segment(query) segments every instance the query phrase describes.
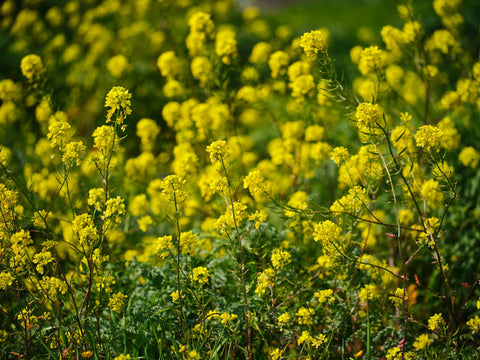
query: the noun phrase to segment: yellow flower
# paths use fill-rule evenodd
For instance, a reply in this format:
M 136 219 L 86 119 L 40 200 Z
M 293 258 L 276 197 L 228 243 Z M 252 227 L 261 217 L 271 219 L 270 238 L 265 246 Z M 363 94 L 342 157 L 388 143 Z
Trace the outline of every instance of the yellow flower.
M 465 166 L 474 169 L 477 167 L 480 161 L 480 154 L 476 149 L 471 146 L 463 148 L 458 157 L 461 163 Z
M 176 55 L 174 51 L 166 51 L 159 56 L 157 60 L 157 65 L 162 75 L 162 76 L 166 77 L 170 79 L 181 72 L 180 62 Z
M 35 82 L 39 80 L 45 71 L 41 58 L 37 55 L 31 54 L 24 57 L 21 61 L 21 65 L 20 65 L 22 73 L 30 82 Z
M 190 16 L 188 23 L 191 32 L 200 33 L 211 34 L 214 28 L 214 24 L 211 19 L 211 15 L 207 13 L 199 11 Z
M 435 330 L 441 329 L 445 326 L 445 322 L 442 316 L 442 314 L 438 313 L 431 316 L 428 321 L 428 329 L 432 331 L 437 331 Z
M 215 50 L 217 55 L 225 65 L 230 65 L 233 58 L 237 57 L 237 42 L 235 36 L 236 36 L 235 31 L 229 28 L 225 28 L 218 31 L 216 37 L 215 46 Z
M 335 298 L 333 294 L 333 290 L 331 289 L 325 289 L 327 290 L 323 290 L 314 293 L 314 297 L 318 300 L 319 303 L 330 303 L 334 302 Z
M 309 307 L 309 309 L 303 306 L 301 307 L 300 307 L 295 315 L 296 315 L 298 324 L 311 325 L 313 325 L 313 318 L 312 318 L 315 313 L 314 309 Z
M 102 219 L 106 219 L 113 218 L 117 224 L 121 222 L 120 214 L 121 215 L 125 214 L 125 207 L 123 199 L 118 196 L 115 198 L 111 198 L 106 201 L 105 206 L 105 210 L 103 214 Z
M 210 155 L 210 159 L 213 165 L 219 161 L 224 161 L 228 158 L 230 154 L 230 150 L 225 140 L 219 140 L 213 142 L 208 146 L 207 146 L 206 150 Z
M 378 105 L 364 102 L 358 105 L 356 111 L 355 115 L 357 119 L 357 127 L 361 129 L 369 128 L 377 126 L 377 119 L 379 116 L 379 109 Z
M 116 292 L 118 293 L 114 294 L 110 297 L 108 306 L 115 312 L 120 313 L 123 306 L 126 298 L 128 297 L 120 292 Z
M 362 75 L 366 75 L 370 73 L 376 73 L 383 68 L 382 52 L 379 48 L 375 46 L 371 46 L 363 50 L 360 56 L 358 67 Z
M 208 282 L 208 278 L 210 277 L 210 274 L 207 268 L 202 266 L 193 268 L 191 277 L 192 281 L 196 281 L 201 284 L 204 284 Z
M 277 51 L 270 55 L 268 62 L 269 66 L 271 70 L 271 74 L 272 78 L 276 79 L 279 75 L 283 75 L 286 71 L 287 66 L 289 62 L 289 57 L 287 53 L 283 51 Z
M 432 341 L 429 337 L 428 334 L 422 334 L 416 338 L 413 344 L 413 347 L 418 351 L 422 350 L 423 349 L 429 345 Z
M 15 279 L 11 273 L 7 272 L 0 272 L 0 289 L 2 290 L 6 290 L 9 285 L 10 287 L 13 283 L 13 282 Z
M 271 360 L 279 360 L 282 356 L 284 351 L 277 348 L 271 351 L 270 350 L 270 354 Z
M 131 114 L 131 94 L 124 88 L 120 86 L 112 88 L 107 94 L 105 101 L 105 107 L 110 108 L 107 112 L 107 123 L 111 121 L 113 115 L 117 112 L 116 122 L 121 125 L 124 121 L 127 115 Z
M 419 128 L 416 133 L 415 136 L 417 147 L 421 147 L 427 150 L 438 150 L 440 147 L 441 134 L 441 130 L 437 127 L 430 125 L 424 125 Z
M 469 328 L 472 333 L 475 334 L 480 332 L 480 318 L 477 314 L 475 317 L 468 320 L 466 324 Z
M 120 355 L 115 357 L 113 360 L 127 360 L 131 359 L 130 355 L 128 354 L 126 355 L 122 354 Z
M 291 262 L 291 255 L 286 251 L 284 251 L 280 249 L 274 249 L 271 256 L 271 260 L 273 267 L 277 270 L 281 268 L 285 265 Z
M 313 240 L 321 242 L 323 247 L 329 252 L 335 251 L 335 244 L 336 246 L 341 239 L 342 228 L 337 225 L 328 219 L 324 221 L 314 225 Z
M 330 158 L 338 165 L 343 162 L 347 160 L 350 156 L 347 148 L 343 147 L 344 146 L 340 146 L 332 149 L 330 153 Z
M 262 63 L 266 63 L 267 62 L 272 51 L 272 45 L 266 42 L 258 42 L 253 48 L 250 56 L 249 59 L 250 62 L 256 64 Z
M 120 54 L 115 56 L 114 56 L 108 60 L 107 64 L 107 68 L 111 75 L 117 78 L 121 77 L 123 73 L 127 70 L 129 65 L 128 60 L 124 55 Z
M 289 313 L 284 313 L 277 317 L 277 322 L 280 327 L 280 331 L 283 331 L 283 327 L 289 323 L 291 319 Z
M 231 322 L 237 318 L 238 316 L 235 314 L 223 313 L 220 315 L 221 323 L 225 325 Z
M 314 59 L 316 58 L 319 52 L 325 52 L 328 43 L 329 35 L 328 31 L 324 29 L 316 30 L 305 33 L 301 36 L 300 41 L 300 45 L 304 51 L 307 56 Z

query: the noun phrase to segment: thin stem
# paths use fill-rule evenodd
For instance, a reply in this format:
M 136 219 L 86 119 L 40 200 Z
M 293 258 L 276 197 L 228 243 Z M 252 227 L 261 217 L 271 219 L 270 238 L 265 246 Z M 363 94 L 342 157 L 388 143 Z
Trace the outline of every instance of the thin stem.
M 248 359 L 252 359 L 253 355 L 251 344 L 251 331 L 249 321 L 250 317 L 248 305 L 248 301 L 245 278 L 245 269 L 243 251 L 242 238 L 239 234 L 239 230 L 236 218 L 235 209 L 232 192 L 231 188 L 232 188 L 223 157 L 224 156 L 220 156 L 222 167 L 226 177 L 229 196 L 230 197 L 232 217 L 233 217 L 235 229 L 236 229 L 235 234 L 238 240 L 239 253 L 240 259 L 240 275 L 241 279 L 243 296 L 245 312 L 246 320 L 246 337 L 247 345 Z
M 181 230 L 179 220 L 179 213 L 177 199 L 175 190 L 174 188 L 173 195 L 174 202 L 175 208 L 175 215 L 177 231 L 178 235 L 177 248 L 177 257 L 176 262 L 177 262 L 176 266 L 177 274 L 177 291 L 179 296 L 180 316 L 180 330 L 181 344 L 184 345 L 183 321 L 184 316 L 182 295 L 180 283 L 180 270 L 181 236 Z

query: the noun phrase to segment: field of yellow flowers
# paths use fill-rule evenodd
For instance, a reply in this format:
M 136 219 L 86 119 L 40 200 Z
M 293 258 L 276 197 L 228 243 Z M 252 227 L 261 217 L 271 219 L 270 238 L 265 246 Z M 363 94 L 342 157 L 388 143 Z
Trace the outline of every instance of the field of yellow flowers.
M 480 351 L 480 144 L 480 40 L 479 3 L 469 0 L 433 0 L 418 10 L 414 1 L 398 1 L 396 22 L 382 25 L 377 35 L 362 29 L 356 46 L 336 47 L 335 32 L 319 23 L 306 31 L 265 16 L 255 6 L 241 8 L 232 0 L 93 0 L 77 1 L 5 0 L 0 6 L 0 359 L 389 359 L 478 359 Z M 350 63 L 338 65 L 332 55 L 332 48 Z

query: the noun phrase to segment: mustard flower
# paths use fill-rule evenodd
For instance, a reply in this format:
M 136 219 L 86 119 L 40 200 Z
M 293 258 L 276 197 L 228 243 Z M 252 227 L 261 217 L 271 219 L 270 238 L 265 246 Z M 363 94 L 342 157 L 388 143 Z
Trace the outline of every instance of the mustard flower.
M 468 320 L 466 324 L 469 328 L 472 333 L 473 334 L 480 333 L 480 318 L 477 314 L 475 317 Z
M 271 260 L 273 267 L 277 270 L 283 267 L 287 264 L 291 262 L 291 257 L 290 253 L 287 252 L 277 248 L 272 251 Z
M 89 206 L 93 206 L 96 211 L 100 211 L 102 209 L 104 201 L 105 201 L 105 192 L 103 188 L 93 188 L 89 190 L 89 194 L 87 202 Z
M 73 135 L 73 131 L 70 124 L 69 124 L 65 114 L 62 112 L 58 112 L 53 116 L 51 118 L 52 122 L 50 124 L 48 128 L 49 132 L 48 131 L 47 138 L 51 141 L 51 146 L 63 150 L 64 146 L 68 143 Z
M 152 223 L 153 225 L 153 219 L 148 215 L 144 215 L 146 216 L 142 216 L 138 221 L 138 224 L 139 228 L 142 232 L 146 232 L 148 228 Z
M 480 161 L 480 154 L 474 147 L 470 146 L 469 146 L 462 149 L 458 157 L 458 158 L 463 165 L 467 167 L 472 167 L 470 168 L 475 169 L 478 165 Z
M 397 306 L 401 306 L 403 302 L 407 302 L 408 300 L 408 295 L 407 291 L 402 288 L 397 288 L 391 296 L 389 296 L 389 300 L 391 300 L 393 304 Z
M 376 73 L 382 69 L 383 67 L 382 52 L 379 48 L 375 46 L 370 46 L 372 47 L 365 48 L 360 55 L 358 67 L 360 71 L 364 76 L 371 73 Z
M 116 122 L 121 125 L 124 121 L 127 115 L 131 114 L 131 94 L 124 88 L 120 86 L 112 88 L 107 94 L 105 101 L 105 107 L 110 108 L 107 112 L 107 123 L 111 121 L 114 114 L 117 113 Z
M 291 209 L 287 208 L 284 210 L 285 216 L 292 217 L 294 217 L 299 211 L 306 210 L 308 206 L 307 202 L 308 198 L 308 194 L 304 191 L 296 191 L 290 198 L 290 200 L 288 200 L 288 206 L 294 209 Z
M 45 71 L 41 58 L 37 55 L 31 54 L 22 58 L 20 67 L 23 75 L 31 82 L 35 82 L 39 80 Z
M 310 307 L 307 308 L 303 306 L 301 307 L 300 307 L 295 315 L 296 315 L 298 324 L 303 325 L 301 324 L 308 325 L 313 325 L 313 316 L 315 313 L 314 309 Z
M 205 86 L 208 82 L 212 80 L 214 76 L 213 72 L 213 68 L 212 64 L 208 58 L 204 56 L 198 56 L 193 58 L 191 64 L 191 68 L 192 76 L 200 82 L 200 86 Z
M 128 354 L 124 355 L 126 354 L 122 354 L 117 356 L 112 360 L 130 360 L 131 358 L 132 357 Z
M 190 56 L 194 56 L 202 54 L 205 46 L 206 38 L 206 34 L 201 32 L 199 32 L 191 31 L 188 35 L 185 40 L 186 46 L 189 51 Z
M 335 299 L 334 294 L 332 289 L 326 289 L 314 293 L 314 297 L 316 298 L 319 303 L 326 303 L 328 304 L 334 302 Z
M 359 298 L 361 302 L 367 302 L 368 300 L 372 300 L 378 297 L 379 296 L 378 292 L 377 285 L 373 284 L 367 284 L 361 288 L 359 292 Z
M 312 347 L 313 345 L 316 349 L 317 348 L 322 345 L 326 343 L 327 342 L 327 338 L 325 335 L 321 334 L 318 335 L 314 337 L 313 338 L 311 342 L 312 342 Z
M 313 338 L 310 334 L 309 332 L 304 330 L 301 335 L 298 339 L 298 344 L 300 345 L 304 343 L 308 344 L 312 342 Z
M 72 222 L 72 229 L 79 239 L 81 245 L 85 246 L 89 246 L 99 239 L 99 235 L 97 230 L 91 217 L 88 213 L 84 213 L 76 216 Z
M 268 63 L 267 62 L 272 51 L 272 45 L 266 42 L 258 42 L 253 48 L 251 54 L 249 58 L 249 61 L 254 64 L 264 63 Z
M 330 157 L 334 162 L 335 164 L 339 165 L 343 162 L 347 160 L 350 156 L 347 148 L 343 147 L 344 146 L 340 146 L 332 149 L 330 153 Z
M 133 216 L 138 216 L 143 215 L 147 213 L 150 207 L 150 205 L 148 200 L 146 194 L 139 194 L 132 199 L 129 204 L 129 213 Z
M 81 164 L 80 163 L 80 156 L 84 153 L 86 148 L 82 141 L 73 141 L 66 144 L 63 150 L 62 161 L 65 165 L 66 167 L 70 167 L 74 162 L 77 165 Z
M 216 36 L 215 47 L 215 51 L 217 55 L 221 60 L 223 64 L 230 65 L 233 58 L 237 57 L 237 42 L 235 36 L 236 36 L 235 31 L 229 28 L 225 28 L 218 31 Z
M 2 271 L 1 273 L 0 271 L 0 289 L 2 290 L 6 290 L 7 288 L 7 287 L 12 285 L 15 279 L 13 275 L 9 272 Z
M 103 155 L 108 155 L 113 150 L 117 150 L 118 146 L 119 139 L 115 139 L 115 132 L 113 128 L 104 124 L 103 126 L 97 127 L 94 131 L 92 135 L 94 142 L 94 147 L 99 150 L 100 150 Z
M 260 211 L 256 210 L 254 214 L 251 214 L 248 218 L 248 220 L 256 222 L 255 223 L 255 227 L 257 230 L 260 226 L 260 223 L 265 222 L 267 218 L 267 216 L 264 211 Z
M 193 253 L 198 245 L 198 234 L 191 231 L 187 231 L 189 232 L 181 232 L 180 237 L 180 242 L 181 252 L 184 254 L 193 254 Z
M 213 165 L 219 161 L 224 161 L 228 158 L 230 154 L 230 150 L 225 140 L 218 140 L 213 142 L 208 146 L 207 146 L 206 150 L 210 155 L 210 159 Z
M 319 125 L 310 125 L 312 126 L 308 126 L 305 130 L 305 140 L 308 141 L 321 141 L 325 132 L 325 128 Z
M 107 68 L 111 75 L 117 78 L 120 78 L 124 72 L 128 69 L 129 65 L 128 59 L 124 56 L 124 55 L 121 54 L 114 56 L 107 61 Z
M 214 28 L 214 24 L 211 19 L 211 15 L 201 11 L 199 11 L 190 16 L 188 23 L 191 32 L 199 33 L 203 33 L 208 35 L 212 34 Z
M 160 257 L 160 258 L 164 259 L 169 256 L 172 251 L 176 249 L 175 248 L 172 241 L 172 237 L 173 236 L 169 235 L 168 236 L 164 236 L 156 238 L 156 250 L 157 250 Z
M 115 312 L 120 313 L 123 306 L 126 298 L 128 297 L 120 292 L 116 292 L 118 293 L 114 294 L 110 297 L 108 306 Z
M 183 94 L 185 90 L 184 89 L 183 85 L 178 81 L 174 79 L 168 79 L 164 86 L 163 86 L 162 90 L 164 94 L 167 98 L 172 98 L 177 97 Z
M 201 360 L 202 358 L 199 353 L 195 350 L 190 350 L 192 351 L 189 351 L 187 355 L 187 359 L 196 360 Z
M 13 80 L 9 79 L 2 79 L 4 80 L 0 80 L 0 100 L 2 100 L 2 102 L 11 102 L 11 101 L 15 102 L 21 99 L 21 89 L 20 85 L 14 82 Z
M 290 82 L 292 82 L 298 77 L 302 75 L 306 75 L 310 74 L 311 66 L 309 62 L 303 61 L 296 61 L 288 67 L 287 72 Z
M 427 179 L 421 186 L 421 193 L 427 204 L 433 207 L 435 207 L 443 203 L 444 197 L 443 193 L 439 182 L 433 179 Z
M 329 220 L 324 221 L 314 225 L 313 240 L 322 242 L 322 246 L 330 252 L 334 250 L 333 244 L 337 244 L 341 240 L 341 236 L 342 230 L 338 225 Z
M 377 126 L 377 119 L 379 116 L 379 108 L 377 104 L 373 104 L 364 102 L 358 105 L 355 114 L 357 121 L 357 128 L 362 129 L 369 128 Z
M 124 200 L 118 196 L 116 198 L 112 198 L 108 199 L 105 203 L 105 210 L 103 214 L 102 219 L 107 219 L 112 218 L 114 219 L 116 223 L 121 223 L 121 220 L 120 215 L 126 214 L 125 213 L 125 209 Z
M 186 196 L 184 189 L 184 185 L 186 181 L 182 179 L 176 175 L 169 175 L 164 178 L 161 183 L 162 194 L 166 195 L 170 201 L 181 202 L 185 200 Z
M 179 74 L 181 70 L 180 62 L 174 51 L 166 51 L 159 56 L 157 60 L 157 65 L 162 75 L 163 76 L 169 79 Z
M 448 54 L 452 52 L 456 52 L 459 47 L 457 41 L 452 33 L 448 30 L 444 29 L 440 29 L 435 31 L 426 42 L 425 47 L 428 51 L 432 52 L 435 51 L 439 51 L 444 54 Z
M 275 281 L 275 270 L 271 268 L 266 268 L 263 272 L 258 275 L 257 280 L 257 285 L 255 291 L 255 292 L 258 296 L 262 296 L 267 288 L 268 287 L 273 285 Z
M 428 319 L 428 329 L 432 331 L 436 331 L 439 329 L 443 329 L 444 325 L 445 327 L 445 322 L 442 316 L 442 314 L 438 313 L 433 315 Z
M 223 312 L 220 316 L 221 322 L 222 324 L 226 325 L 230 323 L 238 317 L 236 314 L 224 313 Z
M 37 264 L 36 269 L 40 274 L 44 274 L 44 266 L 45 266 L 54 261 L 54 259 L 50 251 L 46 251 L 44 250 L 39 253 L 35 254 L 33 259 L 33 263 Z
M 249 190 L 250 194 L 253 196 L 260 193 L 261 195 L 265 189 L 265 180 L 261 174 L 259 170 L 252 170 L 244 179 L 243 184 L 244 188 Z
M 277 348 L 271 351 L 270 352 L 270 356 L 272 360 L 278 360 L 282 357 L 283 353 L 283 350 Z
M 271 70 L 271 74 L 272 78 L 276 79 L 279 75 L 283 75 L 286 71 L 287 66 L 289 62 L 289 57 L 287 53 L 283 51 L 277 51 L 270 55 L 268 62 L 268 64 Z
M 192 272 L 191 279 L 192 281 L 196 281 L 200 284 L 204 284 L 208 282 L 208 278 L 211 276 L 207 268 L 202 266 L 193 269 Z
M 403 36 L 405 43 L 409 43 L 413 42 L 416 38 L 420 38 L 422 34 L 422 27 L 420 23 L 416 21 L 409 21 L 404 24 L 403 31 Z
M 427 334 L 420 334 L 415 340 L 413 344 L 413 347 L 418 351 L 422 350 L 426 347 L 431 343 L 434 341 L 428 337 L 430 336 Z
M 136 135 L 140 138 L 141 142 L 142 150 L 146 151 L 150 151 L 153 149 L 155 141 L 157 137 L 160 132 L 160 128 L 156 121 L 152 119 L 146 118 L 142 118 L 137 122 L 136 129 Z
M 280 331 L 283 331 L 283 327 L 288 324 L 290 323 L 291 317 L 289 313 L 284 313 L 277 317 L 277 323 L 280 328 Z
M 328 43 L 329 33 L 324 29 L 320 30 L 314 30 L 303 34 L 300 39 L 300 45 L 304 51 L 307 56 L 314 59 L 316 58 L 319 52 L 325 52 Z
M 406 126 L 402 125 L 394 128 L 391 133 L 390 137 L 392 144 L 396 147 L 398 152 L 401 153 L 406 150 L 411 151 L 414 147 L 413 138 L 410 132 Z
M 88 359 L 92 357 L 94 353 L 92 352 L 94 351 L 89 350 L 87 351 L 85 351 L 81 353 L 81 357 L 84 359 Z
M 177 290 L 173 292 L 170 295 L 172 299 L 172 302 L 176 302 L 179 298 L 179 291 Z
M 228 183 L 227 178 L 217 173 L 212 179 L 210 182 L 209 186 L 212 191 L 212 193 L 224 193 L 228 188 Z
M 313 76 L 310 73 L 305 75 L 301 75 L 295 78 L 289 85 L 292 90 L 292 97 L 301 99 L 307 97 L 313 96 L 316 87 Z

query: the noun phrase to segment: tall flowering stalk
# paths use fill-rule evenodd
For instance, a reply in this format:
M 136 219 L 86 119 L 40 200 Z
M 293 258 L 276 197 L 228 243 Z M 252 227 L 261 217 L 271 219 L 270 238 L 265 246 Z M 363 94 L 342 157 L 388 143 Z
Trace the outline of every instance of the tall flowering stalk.
M 206 149 L 207 153 L 209 153 L 210 159 L 213 165 L 217 166 L 217 170 L 223 173 L 227 182 L 228 200 L 226 198 L 227 207 L 229 207 L 231 215 L 233 219 L 233 223 L 235 230 L 235 236 L 238 241 L 238 254 L 240 262 L 239 263 L 240 267 L 239 272 L 241 280 L 246 321 L 246 337 L 248 358 L 251 359 L 253 355 L 251 341 L 250 314 L 249 310 L 245 276 L 245 266 L 242 241 L 242 237 L 239 230 L 239 221 L 242 221 L 238 217 L 243 211 L 246 206 L 234 201 L 233 196 L 232 187 L 227 169 L 226 162 L 230 155 L 230 150 L 225 140 L 219 140 L 211 143 Z M 230 205 L 228 202 L 229 199 Z

